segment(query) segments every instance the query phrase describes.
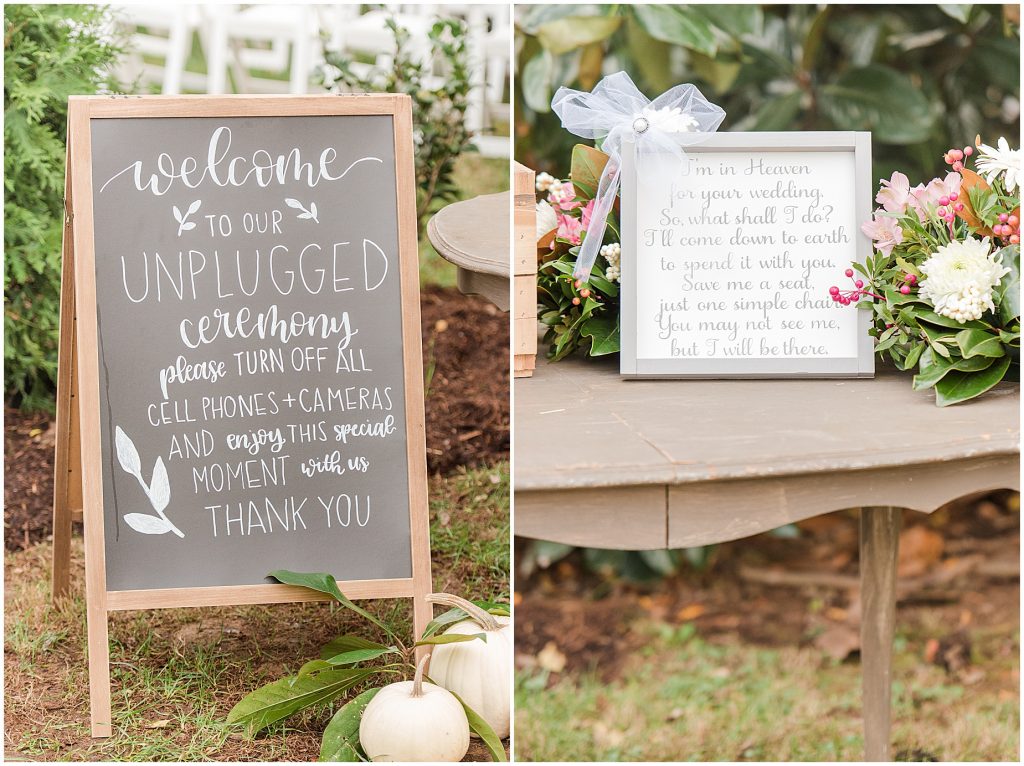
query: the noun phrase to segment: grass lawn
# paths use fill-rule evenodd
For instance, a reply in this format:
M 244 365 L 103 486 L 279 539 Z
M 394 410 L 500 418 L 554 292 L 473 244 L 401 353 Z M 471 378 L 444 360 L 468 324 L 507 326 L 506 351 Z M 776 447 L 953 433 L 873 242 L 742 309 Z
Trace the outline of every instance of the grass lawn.
M 598 668 L 575 677 L 566 674 L 556 677 L 537 667 L 517 675 L 515 736 L 517 760 L 661 761 L 698 760 L 821 761 L 862 760 L 859 663 L 838 663 L 825 657 L 819 649 L 804 647 L 762 648 L 723 637 L 710 641 L 697 637 L 693 624 L 672 625 L 644 618 L 629 627 L 639 633 L 643 648 L 628 659 L 611 683 L 601 679 Z M 904 631 L 897 636 L 895 661 L 893 751 L 897 760 L 1016 761 L 1019 753 L 1019 631 L 1008 642 L 1005 633 L 974 634 L 973 662 L 985 668 L 984 679 L 968 686 L 951 680 L 942 668 L 922 662 L 918 636 Z
M 500 158 L 487 158 L 475 153 L 464 153 L 457 160 L 455 172 L 455 181 L 461 191 L 461 199 L 469 199 L 479 195 L 495 193 L 508 190 L 509 184 L 510 165 L 509 160 Z M 456 283 L 456 267 L 438 255 L 428 240 L 425 229 L 419 233 L 420 275 L 421 285 L 436 285 L 444 287 L 454 287 Z M 481 222 L 481 226 L 488 225 L 488 222 Z
M 57 608 L 49 600 L 50 549 L 46 543 L 5 557 L 5 760 L 69 760 L 202 761 L 217 760 L 316 761 L 319 751 L 320 735 L 334 708 L 330 707 L 290 717 L 253 740 L 221 723 L 231 707 L 247 692 L 295 671 L 332 638 L 351 631 L 376 640 L 367 623 L 331 604 L 311 604 L 120 612 L 110 614 L 111 669 L 115 736 L 107 740 L 91 740 L 89 733 L 82 544 L 75 538 L 73 550 L 74 593 Z M 508 598 L 509 589 L 509 491 L 507 462 L 482 469 L 433 478 L 430 484 L 434 587 L 474 598 Z M 368 609 L 408 635 L 411 631 L 411 613 L 408 600 L 364 602 Z M 474 740 L 468 758 L 486 761 L 486 750 Z

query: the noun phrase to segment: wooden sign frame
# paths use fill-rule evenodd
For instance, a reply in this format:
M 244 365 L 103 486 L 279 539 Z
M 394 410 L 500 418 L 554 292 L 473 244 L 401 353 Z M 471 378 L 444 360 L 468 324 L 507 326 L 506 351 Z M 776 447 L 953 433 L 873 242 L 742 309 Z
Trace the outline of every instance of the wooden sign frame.
M 694 379 L 758 378 L 841 378 L 874 376 L 874 340 L 868 334 L 871 323 L 869 312 L 849 307 L 850 311 L 857 311 L 857 353 L 854 357 L 832 358 L 701 358 L 695 359 L 637 358 L 637 329 L 638 289 L 635 264 L 642 251 L 638 228 L 638 179 L 634 143 L 627 139 L 623 146 L 621 212 L 621 237 L 620 374 L 625 379 L 661 378 Z M 698 144 L 684 147 L 687 153 L 772 151 L 843 152 L 853 155 L 855 166 L 855 217 L 858 222 L 870 220 L 872 196 L 871 167 L 871 134 L 867 132 L 822 131 L 818 132 L 724 132 L 706 135 Z M 857 260 L 863 263 L 873 250 L 871 240 L 857 226 L 853 233 Z M 841 269 L 836 276 L 840 281 Z
M 412 597 L 414 629 L 419 636 L 433 615 L 426 597 L 431 591 L 428 494 L 427 487 L 418 258 L 411 100 L 407 95 L 369 94 L 308 96 L 71 96 L 69 106 L 61 294 L 55 464 L 53 598 L 67 594 L 70 581 L 70 542 L 72 522 L 80 517 L 84 524 L 90 706 L 93 737 L 109 737 L 112 733 L 107 613 L 119 610 L 326 601 L 332 597 L 303 588 L 279 584 L 108 591 L 106 585 L 103 488 L 92 178 L 91 121 L 96 119 L 387 115 L 393 118 L 404 374 L 412 574 L 409 578 L 341 581 L 338 585 L 349 599 Z

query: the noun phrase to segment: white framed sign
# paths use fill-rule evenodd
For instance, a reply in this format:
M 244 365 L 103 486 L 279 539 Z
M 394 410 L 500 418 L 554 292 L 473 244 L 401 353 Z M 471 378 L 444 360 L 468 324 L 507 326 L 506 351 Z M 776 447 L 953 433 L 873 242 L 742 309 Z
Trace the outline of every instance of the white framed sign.
M 661 154 L 637 154 L 633 141 L 624 141 L 621 207 L 621 375 L 633 378 L 671 377 L 678 378 L 872 377 L 874 373 L 873 339 L 868 335 L 870 313 L 832 301 L 828 288 L 845 280 L 844 272 L 853 261 L 864 262 L 873 247 L 859 225 L 871 215 L 871 137 L 869 132 L 739 132 L 710 134 L 696 145 L 686 146 L 683 164 Z

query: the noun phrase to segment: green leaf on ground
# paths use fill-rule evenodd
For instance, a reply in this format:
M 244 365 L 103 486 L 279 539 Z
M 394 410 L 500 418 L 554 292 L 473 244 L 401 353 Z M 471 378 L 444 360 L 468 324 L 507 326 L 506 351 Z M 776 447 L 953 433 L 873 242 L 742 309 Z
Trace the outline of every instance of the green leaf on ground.
M 332 666 L 346 665 L 371 660 L 387 654 L 402 654 L 396 647 L 386 647 L 382 649 L 374 648 L 358 649 L 342 653 L 329 657 L 326 661 Z
M 325 728 L 322 739 L 319 762 L 359 762 L 367 760 L 359 742 L 359 727 L 362 715 L 367 705 L 381 689 L 375 688 L 364 691 L 339 709 Z
M 321 658 L 326 660 L 343 653 L 363 649 L 388 649 L 386 645 L 376 642 L 368 640 L 359 636 L 347 634 L 337 637 L 324 646 L 320 652 Z
M 493 761 L 503 762 L 507 760 L 504 747 L 494 731 L 484 719 L 470 707 L 457 695 L 457 694 L 451 692 L 463 707 L 469 723 L 470 731 L 478 735 L 487 748 Z
M 478 639 L 486 642 L 487 638 L 485 633 L 467 634 L 449 633 L 447 634 L 435 635 L 428 637 L 416 642 L 414 646 L 440 645 L 472 641 Z
M 302 709 L 335 699 L 379 670 L 375 669 L 354 669 L 324 670 L 300 677 L 289 677 L 266 685 L 250 693 L 232 708 L 227 717 L 227 723 L 247 726 L 250 735 Z

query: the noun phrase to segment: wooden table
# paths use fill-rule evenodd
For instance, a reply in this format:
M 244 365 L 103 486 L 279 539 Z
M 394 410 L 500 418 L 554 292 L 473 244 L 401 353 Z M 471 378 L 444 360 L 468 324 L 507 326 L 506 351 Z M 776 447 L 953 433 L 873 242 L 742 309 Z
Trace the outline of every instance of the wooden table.
M 488 299 L 503 311 L 508 311 L 510 303 L 510 193 L 502 192 L 477 197 L 448 205 L 431 218 L 427 227 L 427 236 L 439 255 L 457 266 L 458 288 L 465 294 L 478 294 Z
M 862 664 L 866 758 L 889 761 L 891 668 L 898 538 L 903 508 L 930 513 L 948 501 L 979 491 L 1019 487 L 1019 386 L 1005 383 L 975 402 L 943 409 L 934 406 L 932 392 L 912 392 L 909 375 L 884 370 L 874 379 L 747 381 L 624 381 L 618 377 L 617 359 L 539 361 L 534 377 L 515 382 L 515 534 L 588 547 L 635 549 L 694 547 L 746 537 L 805 518 L 849 508 L 861 508 Z

